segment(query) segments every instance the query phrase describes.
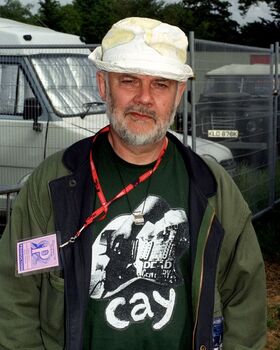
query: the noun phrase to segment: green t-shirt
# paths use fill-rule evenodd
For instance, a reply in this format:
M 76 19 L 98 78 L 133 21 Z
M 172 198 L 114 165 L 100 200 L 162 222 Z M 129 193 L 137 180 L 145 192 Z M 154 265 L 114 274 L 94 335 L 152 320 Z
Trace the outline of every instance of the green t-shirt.
M 88 310 L 85 324 L 84 343 L 84 350 L 119 350 L 129 349 L 134 350 L 161 349 L 175 350 L 191 348 L 192 327 L 189 262 L 189 226 L 187 217 L 188 197 L 188 177 L 184 162 L 175 145 L 170 142 L 159 167 L 151 177 L 124 196 L 111 204 L 105 220 L 92 224 L 94 239 L 92 250 L 92 266 Z M 152 168 L 154 164 L 139 166 L 127 163 L 114 154 L 105 134 L 97 139 L 98 149 L 93 155 L 102 189 L 108 201 L 130 183 L 134 183 L 141 174 Z M 134 211 L 143 213 L 144 224 L 139 225 L 134 224 Z M 95 201 L 95 209 L 100 206 L 98 196 Z

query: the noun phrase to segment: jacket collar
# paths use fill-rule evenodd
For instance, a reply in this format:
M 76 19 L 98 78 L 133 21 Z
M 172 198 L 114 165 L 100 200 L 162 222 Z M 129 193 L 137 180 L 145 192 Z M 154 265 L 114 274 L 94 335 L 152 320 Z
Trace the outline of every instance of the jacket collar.
M 169 140 L 175 144 L 180 152 L 183 156 L 186 165 L 190 180 L 200 188 L 200 191 L 208 198 L 212 196 L 216 193 L 217 189 L 217 184 L 214 176 L 212 172 L 208 166 L 203 160 L 203 159 L 194 152 L 193 152 L 189 146 L 184 146 L 178 139 L 178 138 L 171 133 L 167 132 L 167 136 Z M 81 140 L 75 143 L 65 150 L 63 157 L 63 163 L 71 172 L 75 173 L 81 167 L 89 160 L 89 154 L 90 150 L 93 145 L 92 141 L 93 137 L 89 137 Z M 106 133 L 105 135 L 101 135 L 98 137 L 106 137 Z

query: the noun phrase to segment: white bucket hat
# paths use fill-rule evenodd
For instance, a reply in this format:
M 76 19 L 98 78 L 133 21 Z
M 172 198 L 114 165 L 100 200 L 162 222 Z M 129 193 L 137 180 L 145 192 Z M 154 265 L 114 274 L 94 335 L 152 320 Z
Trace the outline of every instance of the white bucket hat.
M 190 66 L 186 64 L 188 40 L 184 32 L 177 27 L 152 19 L 147 18 L 131 17 L 122 20 L 113 25 L 104 38 L 101 45 L 94 50 L 89 56 L 89 59 L 94 62 L 97 69 L 110 72 L 125 73 L 129 73 L 158 76 L 177 81 L 184 81 L 193 76 L 193 72 Z

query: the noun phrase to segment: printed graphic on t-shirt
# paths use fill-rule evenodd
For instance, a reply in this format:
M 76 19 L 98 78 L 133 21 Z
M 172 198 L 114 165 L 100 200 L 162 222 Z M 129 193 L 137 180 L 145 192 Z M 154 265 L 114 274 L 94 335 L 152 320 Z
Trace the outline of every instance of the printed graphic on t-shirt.
M 116 329 L 126 329 L 131 323 L 142 322 L 146 319 L 151 319 L 153 329 L 159 330 L 171 320 L 176 298 L 176 287 L 184 283 L 179 266 L 179 259 L 189 247 L 189 230 L 187 218 L 185 211 L 181 209 L 172 209 L 164 199 L 156 196 L 149 196 L 135 210 L 144 214 L 144 225 L 135 225 L 133 214 L 127 214 L 116 217 L 105 227 L 96 239 L 92 248 L 92 260 L 90 290 L 90 297 L 97 300 L 106 300 L 107 304 L 104 317 L 109 324 Z

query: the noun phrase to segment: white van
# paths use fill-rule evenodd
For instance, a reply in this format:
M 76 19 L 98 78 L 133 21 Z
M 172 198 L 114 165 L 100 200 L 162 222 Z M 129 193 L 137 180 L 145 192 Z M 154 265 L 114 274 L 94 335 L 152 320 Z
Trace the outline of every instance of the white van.
M 108 122 L 104 112 L 104 105 L 98 95 L 95 78 L 95 69 L 87 57 L 90 52 L 77 36 L 56 32 L 46 28 L 28 25 L 1 18 L 0 23 L 0 180 L 0 185 L 8 185 L 18 183 L 28 174 L 47 156 L 83 137 L 89 136 L 92 131 L 96 131 Z
M 96 86 L 95 73 L 95 68 L 88 58 L 90 50 L 77 36 L 61 33 L 45 28 L 25 24 L 6 19 L 0 17 L 0 186 L 7 186 L 21 183 L 44 158 L 80 139 L 91 135 L 108 123 L 104 103 L 100 100 Z M 206 147 L 208 155 L 225 164 L 232 164 L 232 155 L 229 149 L 211 142 L 211 147 Z M 205 145 L 197 139 L 197 153 L 205 154 Z

